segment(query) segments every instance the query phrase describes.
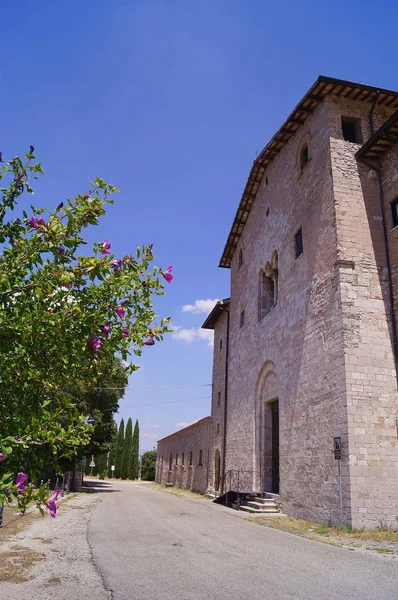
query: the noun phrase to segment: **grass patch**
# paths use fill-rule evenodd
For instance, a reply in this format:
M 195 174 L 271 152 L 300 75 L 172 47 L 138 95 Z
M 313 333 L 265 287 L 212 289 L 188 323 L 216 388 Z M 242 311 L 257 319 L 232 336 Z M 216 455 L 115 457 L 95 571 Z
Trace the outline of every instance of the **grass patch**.
M 286 517 L 280 518 L 276 517 L 271 519 L 264 517 L 252 517 L 247 520 L 272 528 L 273 528 L 290 533 L 297 534 L 304 534 L 308 532 L 314 528 L 315 524 L 309 521 L 293 518 L 295 517 Z
M 329 527 L 326 523 L 322 523 L 313 529 L 314 532 L 319 534 L 324 535 L 328 533 Z
M 168 493 L 181 498 L 188 498 L 206 500 L 208 496 L 185 489 L 174 487 L 167 487 L 160 483 L 153 482 L 148 485 L 154 489 Z
M 324 541 L 331 539 L 348 542 L 351 547 L 360 547 L 362 544 L 355 544 L 352 542 L 364 542 L 369 541 L 380 542 L 384 542 L 392 544 L 398 544 L 398 531 L 385 526 L 381 526 L 375 530 L 367 530 L 359 529 L 348 526 L 339 527 L 331 526 L 325 523 L 318 524 L 305 520 L 292 517 L 268 519 L 261 517 L 252 517 L 247 520 L 269 527 L 290 533 Z M 397 545 L 396 551 L 398 551 Z
M 1 566 L 0 573 L 0 582 L 23 583 L 31 579 L 30 570 L 39 562 L 45 558 L 44 554 L 37 552 L 25 547 L 16 545 L 6 552 L 0 552 L 0 562 Z

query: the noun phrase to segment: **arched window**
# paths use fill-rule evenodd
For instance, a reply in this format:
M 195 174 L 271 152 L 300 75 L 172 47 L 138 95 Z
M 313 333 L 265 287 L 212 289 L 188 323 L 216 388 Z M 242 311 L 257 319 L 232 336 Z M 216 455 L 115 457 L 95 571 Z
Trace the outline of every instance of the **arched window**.
M 243 263 L 243 252 L 242 247 L 239 251 L 238 266 L 239 269 L 242 265 Z
M 308 146 L 306 143 L 302 148 L 300 154 L 300 165 L 301 169 L 304 169 L 309 160 L 309 153 Z
M 261 321 L 271 310 L 278 303 L 278 253 L 275 251 L 272 258 L 272 263 L 267 262 L 265 269 L 261 269 L 259 275 L 258 304 L 258 320 Z

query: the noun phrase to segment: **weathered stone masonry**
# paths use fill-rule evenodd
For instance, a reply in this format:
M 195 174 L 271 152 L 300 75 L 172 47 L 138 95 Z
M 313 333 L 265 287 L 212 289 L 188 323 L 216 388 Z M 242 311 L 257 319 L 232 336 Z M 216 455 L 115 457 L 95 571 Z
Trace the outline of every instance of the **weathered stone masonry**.
M 333 454 L 333 437 L 342 438 L 343 522 L 355 526 L 398 525 L 398 462 L 397 429 L 398 400 L 390 287 L 391 278 L 395 313 L 398 306 L 398 227 L 393 228 L 391 204 L 398 196 L 398 145 L 394 143 L 395 125 L 398 121 L 398 93 L 320 77 L 253 164 L 220 264 L 231 269 L 230 323 L 227 397 L 219 406 L 216 393 L 225 389 L 225 358 L 220 354 L 219 339 L 226 336 L 226 312 L 214 312 L 210 323 L 215 332 L 212 417 L 209 423 L 209 489 L 215 490 L 218 478 L 215 472 L 220 451 L 221 470 L 238 469 L 253 473 L 253 489 L 280 493 L 284 513 L 320 521 L 338 522 L 337 464 Z M 389 274 L 382 213 L 380 182 L 384 196 L 385 223 L 391 268 Z M 223 440 L 225 400 L 227 404 L 225 444 Z M 376 133 L 371 132 L 371 112 Z

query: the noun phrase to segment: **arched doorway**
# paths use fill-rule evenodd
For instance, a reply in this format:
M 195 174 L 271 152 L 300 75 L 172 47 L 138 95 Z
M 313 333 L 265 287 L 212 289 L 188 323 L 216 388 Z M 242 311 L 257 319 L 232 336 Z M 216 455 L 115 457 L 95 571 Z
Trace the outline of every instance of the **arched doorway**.
M 267 360 L 263 364 L 259 372 L 256 384 L 255 396 L 256 416 L 256 459 L 257 469 L 260 474 L 260 487 L 262 491 L 269 492 L 279 493 L 279 398 L 278 389 L 279 387 L 276 372 L 276 366 L 271 360 Z
M 216 492 L 218 492 L 220 488 L 220 453 L 218 449 L 217 449 L 215 453 L 214 464 L 214 488 Z

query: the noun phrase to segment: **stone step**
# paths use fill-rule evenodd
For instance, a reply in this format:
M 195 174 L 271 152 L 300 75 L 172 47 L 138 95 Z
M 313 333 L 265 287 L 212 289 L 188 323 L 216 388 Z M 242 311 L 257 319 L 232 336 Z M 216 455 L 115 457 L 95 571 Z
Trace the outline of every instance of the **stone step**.
M 266 505 L 270 504 L 271 505 L 276 504 L 275 500 L 271 498 L 266 498 L 257 496 L 251 501 L 261 504 Z
M 269 512 L 274 512 L 272 511 L 278 512 L 278 506 L 274 501 L 270 501 L 265 503 L 257 501 L 247 501 L 247 506 L 254 508 L 258 510 L 261 510 Z
M 254 514 L 277 514 L 280 512 L 275 508 L 260 508 L 262 509 L 252 507 L 248 505 L 242 505 L 239 507 L 239 511 L 240 510 Z M 234 508 L 237 508 L 237 505 L 235 503 Z

